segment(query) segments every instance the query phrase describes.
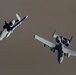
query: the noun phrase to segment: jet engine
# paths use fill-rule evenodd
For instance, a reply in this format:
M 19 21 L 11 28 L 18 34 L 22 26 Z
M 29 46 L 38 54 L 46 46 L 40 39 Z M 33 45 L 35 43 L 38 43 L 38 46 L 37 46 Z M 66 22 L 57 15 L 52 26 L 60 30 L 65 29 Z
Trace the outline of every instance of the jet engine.
M 15 24 L 15 20 L 13 20 L 9 22 L 10 27 L 11 26 Z
M 61 40 L 59 36 L 58 37 L 57 35 L 56 40 L 57 43 L 61 43 Z
M 67 43 L 66 46 L 68 47 L 70 44 Z
M 67 48 L 70 44 L 69 40 L 66 40 L 65 46 L 66 44 Z

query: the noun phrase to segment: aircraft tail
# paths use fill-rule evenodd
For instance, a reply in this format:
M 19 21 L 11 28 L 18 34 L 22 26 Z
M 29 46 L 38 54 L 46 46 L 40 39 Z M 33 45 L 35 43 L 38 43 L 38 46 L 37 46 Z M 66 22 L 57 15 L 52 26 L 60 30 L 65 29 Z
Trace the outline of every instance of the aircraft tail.
M 55 29 L 52 35 L 53 38 L 56 31 L 56 29 Z
M 5 20 L 4 22 L 6 26 L 8 24 Z
M 72 36 L 69 41 L 70 43 L 72 41 L 73 37 L 74 36 Z
M 17 18 L 20 22 L 21 18 L 17 13 L 16 15 Z
M 2 27 L 5 29 L 8 24 L 5 20 L 4 22 L 6 24 Z

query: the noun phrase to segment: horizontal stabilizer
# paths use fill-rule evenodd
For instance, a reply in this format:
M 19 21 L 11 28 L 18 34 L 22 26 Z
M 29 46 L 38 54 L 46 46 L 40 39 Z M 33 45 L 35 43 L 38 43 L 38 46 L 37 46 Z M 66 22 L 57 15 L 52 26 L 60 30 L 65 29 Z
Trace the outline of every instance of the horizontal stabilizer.
M 25 17 L 28 18 L 28 15 Z
M 73 37 L 74 36 L 72 36 L 69 41 L 70 43 L 72 41 Z
M 20 22 L 21 19 L 19 15 L 17 13 L 16 15 L 17 18 Z
M 55 28 L 53 35 L 52 33 L 52 37 L 53 37 L 56 31 L 56 30 Z

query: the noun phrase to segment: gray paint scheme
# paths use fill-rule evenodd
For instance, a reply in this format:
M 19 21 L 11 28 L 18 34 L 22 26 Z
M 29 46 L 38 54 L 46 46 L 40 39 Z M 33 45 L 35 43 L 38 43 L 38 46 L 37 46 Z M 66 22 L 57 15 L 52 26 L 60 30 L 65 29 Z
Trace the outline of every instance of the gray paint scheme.
M 44 44 L 44 46 L 49 46 L 51 50 L 51 51 L 55 52 L 56 49 L 58 53 L 58 60 L 59 64 L 61 64 L 64 58 L 64 56 L 70 57 L 70 55 L 75 56 L 76 56 L 76 51 L 73 51 L 69 49 L 65 48 L 65 44 L 64 44 L 61 42 L 57 44 L 55 44 L 37 35 L 33 35 L 35 36 L 33 37 Z M 59 36 L 58 34 L 57 36 Z M 61 38 L 60 39 L 61 41 Z

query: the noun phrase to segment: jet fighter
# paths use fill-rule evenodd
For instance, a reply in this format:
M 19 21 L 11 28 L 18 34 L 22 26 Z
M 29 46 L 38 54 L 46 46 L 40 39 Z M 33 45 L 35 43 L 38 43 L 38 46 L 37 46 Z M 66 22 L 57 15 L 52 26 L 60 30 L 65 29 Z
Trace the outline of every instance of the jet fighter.
M 33 37 L 44 44 L 44 48 L 46 46 L 50 47 L 50 50 L 54 52 L 55 52 L 56 49 L 58 54 L 57 60 L 58 59 L 59 64 L 61 64 L 64 58 L 64 56 L 70 57 L 70 55 L 75 56 L 76 56 L 76 51 L 75 50 L 71 50 L 66 48 L 66 39 L 68 41 L 70 40 L 68 39 L 63 37 L 55 34 L 55 31 L 54 34 L 51 36 L 55 38 L 59 37 L 59 39 L 56 39 L 56 42 L 58 43 L 55 44 L 37 35 L 33 35 L 35 36 Z M 70 41 L 71 41 L 73 37 L 71 37 Z M 57 41 L 58 40 L 60 41 Z M 64 41 L 64 42 L 63 43 L 63 41 Z M 69 43 L 70 43 L 71 42 L 69 42 Z
M 0 31 L 0 41 L 4 39 L 6 36 L 6 38 L 9 37 L 10 34 L 13 33 L 14 30 L 20 25 L 22 24 L 20 23 L 24 22 L 22 21 L 28 18 L 28 16 L 26 16 L 21 19 L 19 15 L 17 14 L 16 13 L 17 20 L 11 20 L 8 24 L 5 20 L 4 23 L 5 23 L 3 27 L 3 29 L 4 30 Z

